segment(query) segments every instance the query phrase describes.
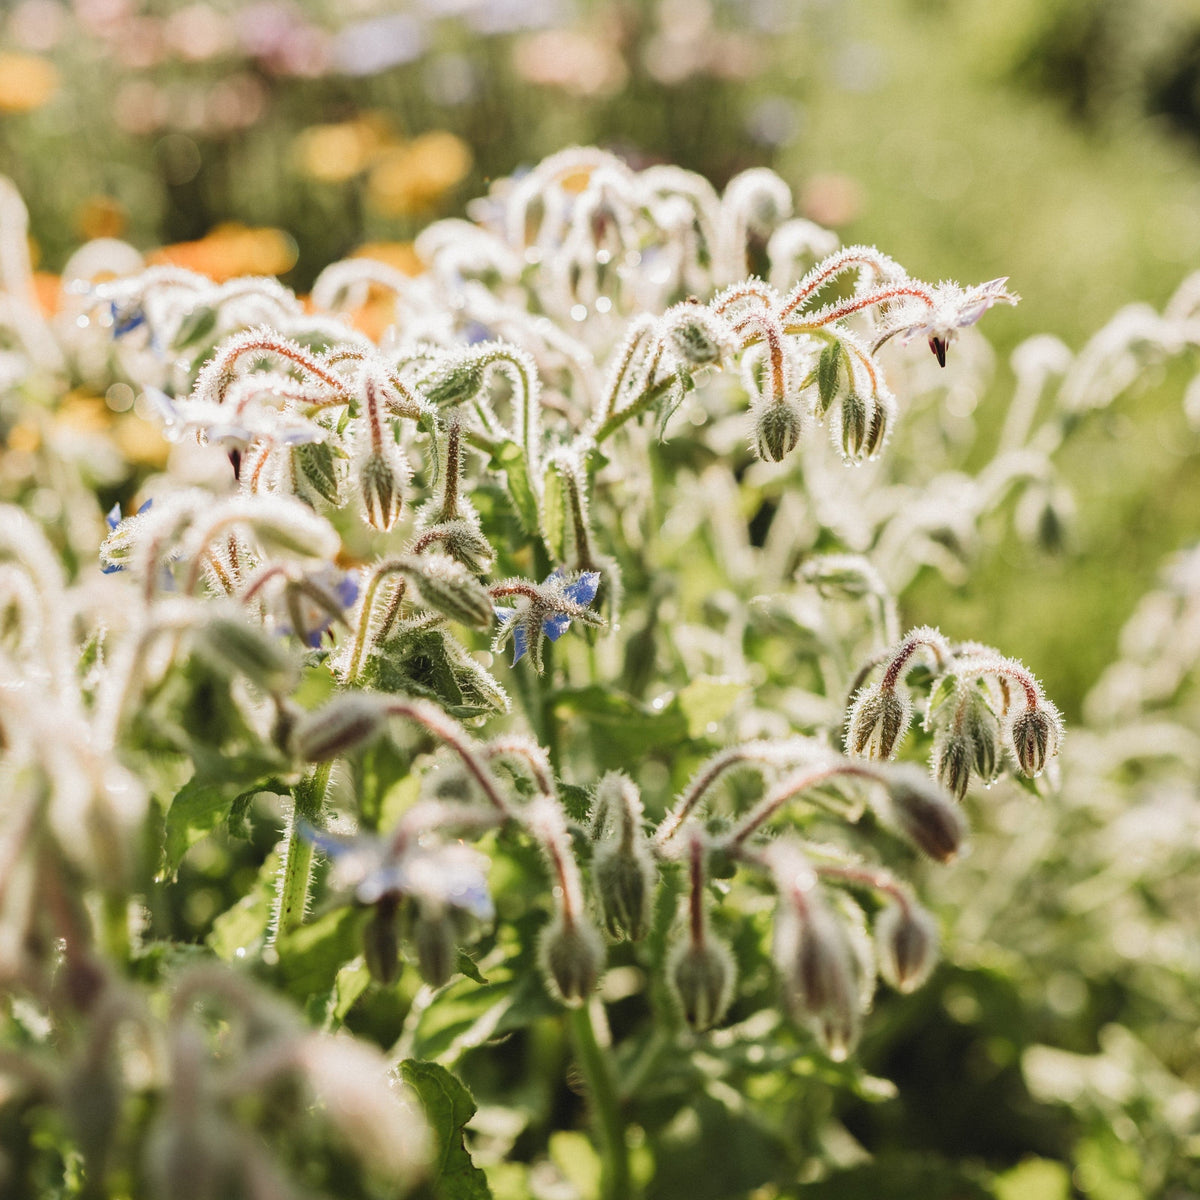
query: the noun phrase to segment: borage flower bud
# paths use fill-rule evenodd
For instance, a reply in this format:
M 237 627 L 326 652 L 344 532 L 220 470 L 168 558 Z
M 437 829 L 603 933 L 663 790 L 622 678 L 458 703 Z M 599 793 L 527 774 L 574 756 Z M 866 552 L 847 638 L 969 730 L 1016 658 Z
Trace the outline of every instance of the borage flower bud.
M 439 408 L 447 408 L 471 401 L 483 388 L 486 364 L 481 357 L 473 357 L 466 360 L 443 365 L 421 383 L 420 390 L 429 402 Z
M 939 784 L 960 803 L 965 797 L 970 780 L 973 758 L 972 742 L 960 729 L 944 731 L 935 742 L 933 772 Z
M 493 616 L 493 602 L 486 589 L 464 565 L 446 553 L 435 552 L 417 556 L 410 556 L 401 560 L 400 572 L 417 587 L 425 604 L 459 622 L 477 628 L 490 626 Z
M 754 419 L 754 449 L 759 458 L 765 461 L 780 462 L 796 447 L 803 432 L 804 418 L 800 405 L 790 398 L 759 400 L 752 411 Z
M 880 454 L 887 442 L 896 414 L 896 403 L 890 395 L 880 395 L 876 400 L 863 444 L 863 451 L 866 459 L 874 459 Z
M 375 529 L 386 532 L 392 528 L 399 517 L 403 501 L 402 487 L 407 477 L 407 471 L 399 471 L 381 448 L 363 456 L 358 466 L 359 485 L 366 521 Z
M 888 984 L 899 991 L 906 993 L 916 990 L 929 978 L 937 959 L 939 937 L 936 922 L 929 912 L 906 899 L 890 903 L 880 911 L 875 922 L 875 941 L 880 974 Z
M 539 941 L 539 962 L 552 993 L 565 1004 L 575 1006 L 582 1004 L 597 985 L 604 962 L 605 954 L 601 935 L 591 923 L 576 916 L 569 920 L 559 913 L 545 929 Z
M 1057 754 L 1062 738 L 1062 721 L 1057 709 L 1047 700 L 1042 699 L 1037 706 L 1024 709 L 1014 717 L 1009 728 L 1009 739 L 1015 756 L 1023 774 L 1034 777 L 1041 773 L 1049 759 Z
M 732 330 L 727 322 L 704 305 L 693 302 L 685 302 L 668 310 L 663 317 L 671 347 L 680 360 L 689 368 L 717 365 L 733 351 L 735 340 Z
M 215 615 L 198 630 L 198 649 L 222 670 L 238 672 L 270 694 L 279 695 L 292 691 L 297 679 L 297 663 L 278 641 L 258 626 L 254 626 L 237 616 Z
M 667 968 L 668 987 L 688 1025 L 698 1032 L 708 1029 L 722 1019 L 732 999 L 736 980 L 736 968 L 733 954 L 725 942 L 706 932 L 701 942 L 685 938 L 676 944 L 668 957 Z
M 397 925 L 396 901 L 394 897 L 384 897 L 375 906 L 370 919 L 363 932 L 363 947 L 365 963 L 372 978 L 385 985 L 393 982 L 397 977 L 399 965 L 399 943 Z
M 886 781 L 896 823 L 901 833 L 919 849 L 937 861 L 944 863 L 951 861 L 961 849 L 966 837 L 966 825 L 959 809 L 920 770 L 895 769 Z
M 837 411 L 837 419 L 831 426 L 835 447 L 839 447 L 847 460 L 856 462 L 860 461 L 869 454 L 868 443 L 874 417 L 874 410 L 878 407 L 869 395 L 851 389 L 842 399 Z
M 490 568 L 495 559 L 495 551 L 476 524 L 465 518 L 430 525 L 423 529 L 418 542 L 419 548 L 436 542 L 442 545 L 446 553 L 458 561 L 474 575 L 482 574 Z
M 861 688 L 856 695 L 847 719 L 846 750 L 851 755 L 876 759 L 890 759 L 898 743 L 907 731 L 912 718 L 912 702 L 904 689 L 884 690 L 879 684 Z
M 297 720 L 291 732 L 291 745 L 296 756 L 306 762 L 320 762 L 344 756 L 366 745 L 381 733 L 386 723 L 386 715 L 376 697 L 362 693 L 344 692 L 322 708 L 307 714 Z
M 425 982 L 435 988 L 443 986 L 453 976 L 456 959 L 457 943 L 455 926 L 451 914 L 441 905 L 421 904 L 412 925 L 410 936 L 416 952 L 418 969 Z
M 597 846 L 593 861 L 593 879 L 607 931 L 612 938 L 628 937 L 632 941 L 640 940 L 648 930 L 655 879 L 654 865 L 644 838 L 640 838 L 627 845 L 618 840 L 606 840 Z
M 843 1062 L 857 1041 L 860 1027 L 860 992 L 852 950 L 845 932 L 836 916 L 818 896 L 811 896 L 802 904 L 794 896 L 781 899 L 781 908 L 776 922 L 774 954 L 783 981 L 785 999 L 794 1016 L 812 1027 L 830 1057 Z

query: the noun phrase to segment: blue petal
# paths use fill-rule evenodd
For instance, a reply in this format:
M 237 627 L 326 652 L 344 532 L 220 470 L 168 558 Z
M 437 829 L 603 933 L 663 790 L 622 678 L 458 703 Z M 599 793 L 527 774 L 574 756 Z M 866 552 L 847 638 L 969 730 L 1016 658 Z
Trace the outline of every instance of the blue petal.
M 544 620 L 543 625 L 543 632 L 552 642 L 556 642 L 568 629 L 570 622 L 570 617 L 564 614 L 559 614 Z
M 146 500 L 137 510 L 136 515 L 141 515 L 150 509 L 153 503 L 153 498 Z
M 597 593 L 600 580 L 600 572 L 585 572 L 575 581 L 564 588 L 564 594 L 572 601 L 582 606 L 590 605 Z
M 105 519 L 107 527 L 110 531 L 115 529 L 121 521 L 121 509 L 118 501 L 106 515 Z
M 523 625 L 519 625 L 514 629 L 513 638 L 514 655 L 513 662 L 514 667 L 528 651 L 528 643 L 526 631 Z
M 329 857 L 334 858 L 354 848 L 354 843 L 325 833 L 304 820 L 299 820 L 296 829 L 301 837 L 323 851 Z
M 116 573 L 124 569 L 120 564 L 109 564 L 111 565 L 101 566 L 101 572 L 107 575 L 108 574 Z
M 337 598 L 343 608 L 349 608 L 357 601 L 359 594 L 359 582 L 357 572 L 349 571 L 344 573 L 335 590 Z

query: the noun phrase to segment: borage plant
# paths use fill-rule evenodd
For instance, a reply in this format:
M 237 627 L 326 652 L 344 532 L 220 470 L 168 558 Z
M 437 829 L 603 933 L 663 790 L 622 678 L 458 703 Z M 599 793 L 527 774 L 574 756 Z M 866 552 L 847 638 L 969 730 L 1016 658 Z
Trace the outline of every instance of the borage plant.
M 895 595 L 858 546 L 839 545 L 820 515 L 826 456 L 876 464 L 900 420 L 884 357 L 919 337 L 943 365 L 951 343 L 995 304 L 1016 302 L 1000 280 L 972 288 L 921 283 L 873 247 L 833 248 L 825 231 L 790 217 L 788 189 L 769 171 L 743 173 L 719 196 L 698 176 L 576 149 L 498 186 L 469 221 L 434 224 L 417 243 L 428 270 L 416 279 L 363 259 L 330 266 L 305 304 L 270 279 L 210 280 L 158 267 L 90 289 L 83 336 L 112 335 L 112 363 L 151 398 L 176 449 L 131 516 L 111 512 L 98 575 L 68 584 L 34 524 L 12 509 L 3 523 L 5 822 L 1 961 L 15 1021 L 4 1059 L 14 1171 L 48 1190 L 168 1196 L 383 1195 L 414 1185 L 444 1196 L 556 1194 L 728 1196 L 820 1172 L 836 1088 L 886 1095 L 850 1058 L 880 977 L 901 992 L 920 986 L 936 963 L 938 926 L 913 893 L 919 853 L 945 864 L 963 847 L 969 783 L 1041 774 L 1062 740 L 1060 717 L 1028 670 L 996 650 L 921 627 L 901 637 Z M 379 292 L 395 295 L 395 321 L 378 344 L 353 328 L 354 311 Z M 571 1058 L 596 1138 L 589 1144 L 563 1080 Z

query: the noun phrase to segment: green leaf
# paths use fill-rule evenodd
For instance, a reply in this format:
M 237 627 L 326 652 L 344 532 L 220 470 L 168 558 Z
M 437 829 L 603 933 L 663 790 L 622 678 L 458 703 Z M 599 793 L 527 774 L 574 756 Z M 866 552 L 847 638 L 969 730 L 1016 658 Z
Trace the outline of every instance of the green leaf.
M 605 767 L 622 767 L 654 750 L 675 749 L 688 738 L 688 725 L 684 714 L 674 702 L 654 708 L 604 686 L 592 685 L 584 688 L 563 690 L 555 698 L 556 709 L 561 715 L 575 719 L 586 727 L 590 744 L 600 764 Z
M 819 356 L 817 368 L 817 382 L 820 411 L 823 415 L 828 411 L 837 394 L 842 353 L 840 343 L 835 340 L 826 345 Z
M 334 451 L 328 443 L 312 443 L 298 446 L 293 450 L 294 462 L 300 474 L 318 495 L 332 505 L 337 506 L 341 501 L 340 483 L 336 468 Z
M 689 736 L 698 739 L 709 735 L 709 726 L 724 719 L 729 714 L 740 695 L 747 690 L 745 684 L 724 677 L 700 676 L 690 682 L 677 694 L 676 702 L 686 721 Z
M 438 1200 L 492 1200 L 485 1173 L 474 1165 L 464 1143 L 463 1128 L 476 1111 L 476 1106 L 468 1090 L 446 1069 L 433 1063 L 409 1059 L 400 1064 L 401 1077 L 418 1094 L 437 1143 L 437 1152 L 431 1173 L 431 1188 Z
M 278 969 L 287 990 L 298 999 L 304 999 L 316 993 L 328 993 L 333 986 L 340 969 L 362 952 L 362 929 L 369 916 L 367 909 L 344 907 L 326 914 L 315 921 L 277 939 Z
M 164 872 L 172 878 L 175 874 L 184 856 L 190 847 L 227 822 L 239 790 L 234 785 L 201 780 L 193 776 L 179 791 L 172 800 L 165 816 Z
M 173 350 L 182 350 L 208 338 L 215 329 L 217 320 L 217 310 L 213 307 L 206 305 L 192 310 L 182 321 L 172 344 Z
M 997 1200 L 1069 1200 L 1071 1193 L 1071 1182 L 1069 1169 L 1061 1163 L 1041 1158 L 1031 1158 L 996 1176 L 993 1182 L 993 1190 Z
M 487 984 L 488 980 L 481 974 L 474 960 L 465 951 L 458 949 L 456 957 L 455 970 L 473 982 L 482 985 Z
M 278 878 L 280 859 L 277 853 L 271 852 L 260 869 L 252 890 L 230 908 L 215 918 L 212 928 L 206 940 L 208 947 L 222 960 L 230 962 L 238 961 L 258 952 L 269 925 Z
M 523 450 L 515 441 L 505 440 L 497 448 L 489 464 L 491 469 L 505 472 L 508 492 L 524 531 L 530 535 L 536 535 L 539 530 L 538 502 L 529 475 L 527 462 Z

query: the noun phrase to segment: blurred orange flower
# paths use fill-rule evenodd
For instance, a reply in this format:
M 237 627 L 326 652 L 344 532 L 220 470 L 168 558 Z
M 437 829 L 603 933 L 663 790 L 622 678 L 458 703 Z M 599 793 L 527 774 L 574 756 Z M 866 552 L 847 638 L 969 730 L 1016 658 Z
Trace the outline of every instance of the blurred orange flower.
M 28 112 L 38 109 L 51 99 L 57 90 L 59 79 L 58 72 L 49 61 L 39 56 L 15 53 L 0 53 L 0 112 Z
M 236 223 L 218 225 L 205 237 L 195 241 L 165 246 L 147 255 L 147 261 L 152 264 L 171 264 L 199 272 L 219 283 L 240 275 L 277 275 L 285 273 L 294 266 L 298 256 L 295 240 L 283 230 L 268 227 L 252 228 Z

